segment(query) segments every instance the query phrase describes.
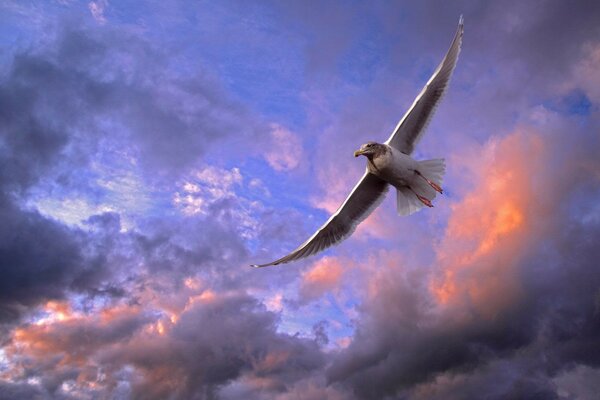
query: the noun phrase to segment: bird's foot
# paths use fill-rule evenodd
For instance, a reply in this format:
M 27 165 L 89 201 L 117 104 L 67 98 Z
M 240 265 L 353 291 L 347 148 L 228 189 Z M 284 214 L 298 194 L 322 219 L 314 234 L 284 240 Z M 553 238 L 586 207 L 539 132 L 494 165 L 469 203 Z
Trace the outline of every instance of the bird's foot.
M 437 192 L 441 194 L 443 194 L 443 190 L 442 189 L 439 185 L 434 182 L 433 182 L 420 173 L 420 171 L 416 170 L 414 171 L 421 177 Z
M 443 191 L 441 187 L 437 184 L 428 180 L 427 181 L 433 189 L 437 191 L 438 193 L 443 194 Z
M 425 205 L 430 208 L 434 206 L 433 205 L 430 200 L 425 197 L 422 196 L 416 193 L 415 194 L 420 201 Z

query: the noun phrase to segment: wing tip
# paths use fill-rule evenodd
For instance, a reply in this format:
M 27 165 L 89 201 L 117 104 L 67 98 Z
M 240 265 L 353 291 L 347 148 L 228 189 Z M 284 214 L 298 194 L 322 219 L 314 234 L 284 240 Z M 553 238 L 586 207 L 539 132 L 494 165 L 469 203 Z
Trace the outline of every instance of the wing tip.
M 284 263 L 287 261 L 277 260 L 272 262 L 263 264 L 250 264 L 250 267 L 255 268 L 262 268 L 272 266 L 276 266 L 280 264 Z
M 459 18 L 459 26 L 462 27 L 464 26 L 464 21 L 463 14 L 461 14 Z
M 274 264 L 251 264 L 250 267 L 255 268 L 262 268 L 267 267 L 272 265 L 276 265 Z

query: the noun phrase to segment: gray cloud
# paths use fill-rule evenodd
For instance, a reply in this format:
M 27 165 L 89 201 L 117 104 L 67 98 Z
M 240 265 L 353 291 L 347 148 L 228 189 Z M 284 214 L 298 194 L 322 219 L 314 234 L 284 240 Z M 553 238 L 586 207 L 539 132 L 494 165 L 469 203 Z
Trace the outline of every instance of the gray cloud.
M 17 205 L 20 195 L 43 176 L 47 170 L 52 168 L 69 142 L 68 134 L 61 123 L 53 123 L 40 115 L 44 106 L 40 98 L 44 96 L 35 87 L 37 82 L 29 80 L 29 76 L 44 70 L 52 81 L 53 70 L 44 62 L 32 62 L 24 57 L 17 57 L 14 61 L 13 70 L 0 86 L 1 119 L 0 188 L 0 202 L 2 206 L 0 214 L 0 254 L 1 276 L 0 313 L 2 321 L 9 321 L 19 316 L 23 310 L 44 298 L 61 297 L 80 272 L 84 270 L 80 238 L 78 234 L 56 222 L 46 219 L 34 211 L 23 210 Z
M 2 382 L 0 385 L 0 399 L 4 400 L 21 399 L 44 399 L 44 392 L 40 389 L 24 383 L 16 383 Z
M 589 170 L 572 166 L 595 162 L 598 145 L 591 126 L 575 128 L 572 119 L 547 134 L 553 166 L 539 172 L 539 182 L 557 181 L 552 190 L 538 193 L 536 199 L 552 212 L 536 214 L 542 226 L 516 269 L 526 293 L 517 304 L 490 319 L 473 317 L 467 324 L 453 324 L 456 315 L 432 316 L 425 282 L 432 270 L 392 269 L 384 273 L 378 292 L 361 306 L 353 344 L 338 353 L 323 353 L 318 345 L 328 343 L 324 325 L 315 326 L 316 341 L 277 333 L 278 318 L 238 288 L 285 284 L 298 274 L 297 267 L 275 272 L 240 270 L 247 262 L 247 242 L 236 230 L 236 198 L 214 203 L 208 217 L 138 219 L 139 229 L 124 233 L 118 213 L 99 214 L 87 220 L 87 230 L 69 227 L 22 207 L 32 189 L 46 184 L 61 193 L 82 192 L 98 194 L 89 166 L 125 148 L 141 163 L 145 180 L 171 180 L 198 164 L 203 157 L 219 158 L 220 144 L 236 143 L 228 157 L 251 148 L 263 125 L 229 97 L 207 70 L 189 75 L 168 50 L 156 48 L 134 32 L 106 27 L 100 31 L 86 28 L 61 30 L 42 47 L 18 51 L 0 86 L 0 323 L 11 324 L 44 300 L 64 298 L 71 291 L 143 310 L 104 323 L 91 317 L 54 324 L 42 338 L 56 347 L 46 353 L 20 360 L 28 368 L 20 383 L 0 383 L 0 398 L 61 398 L 61 385 L 80 379 L 100 384 L 101 389 L 84 388 L 79 397 L 105 395 L 124 398 L 259 398 L 474 398 L 484 392 L 491 398 L 556 398 L 556 379 L 581 366 L 600 367 L 598 303 L 600 283 L 597 265 L 598 218 L 592 215 L 598 191 L 598 181 Z M 386 6 L 367 15 L 404 39 L 391 46 L 390 64 L 399 68 L 409 62 L 407 54 L 419 54 L 413 74 L 419 76 L 423 65 L 434 67 L 463 8 L 467 22 L 464 51 L 450 98 L 444 104 L 431 129 L 469 127 L 475 138 L 488 137 L 491 128 L 505 131 L 543 96 L 555 96 L 554 88 L 543 85 L 572 72 L 570 60 L 581 56 L 580 44 L 598 37 L 598 8 L 594 3 L 579 5 L 549 1 L 533 11 L 531 3 L 484 7 L 470 2 L 420 5 L 412 11 Z M 328 150 L 348 156 L 365 135 L 384 131 L 399 118 L 397 106 L 370 94 L 393 89 L 407 105 L 417 91 L 395 74 L 382 68 L 366 91 L 343 93 L 342 106 L 314 155 L 320 160 Z M 317 10 L 297 5 L 279 11 L 318 37 L 339 33 L 311 43 L 307 51 L 310 80 L 316 85 L 337 74 L 350 45 L 368 29 L 353 30 L 357 15 L 331 4 L 337 18 L 331 20 Z M 162 317 L 147 304 L 144 290 L 177 301 L 187 275 L 200 277 L 217 292 L 215 300 L 193 303 L 165 335 L 145 335 L 143 331 Z M 299 242 L 307 229 L 291 231 L 288 226 L 314 223 L 286 211 L 285 222 L 277 211 L 256 212 L 263 223 L 257 228 L 268 242 Z M 334 149 L 326 145 L 342 131 L 346 140 Z M 76 356 L 85 361 L 57 368 L 59 361 Z M 436 136 L 445 146 L 459 137 L 453 133 Z M 410 18 L 425 22 L 417 35 Z M 41 376 L 40 385 L 24 383 Z
M 69 22 L 68 27 L 48 34 L 37 45 L 15 51 L 6 74 L 0 79 L 0 201 L 2 205 L 0 220 L 2 243 L 0 250 L 3 319 L 11 319 L 25 309 L 44 299 L 62 297 L 66 290 L 100 290 L 101 278 L 107 278 L 106 260 L 119 258 L 108 253 L 118 250 L 117 240 L 101 233 L 96 235 L 69 227 L 22 207 L 32 189 L 51 190 L 62 196 L 84 192 L 89 195 L 100 196 L 96 181 L 99 177 L 90 165 L 102 163 L 124 148 L 141 161 L 144 180 L 154 182 L 168 176 L 172 178 L 200 161 L 212 144 L 232 136 L 239 142 L 254 135 L 254 129 L 261 124 L 252 119 L 242 106 L 230 100 L 214 79 L 200 67 L 197 73 L 190 75 L 180 73 L 170 59 L 174 54 L 152 46 L 138 35 L 125 29 L 92 29 Z M 188 254 L 181 248 L 171 247 L 177 254 L 155 262 L 165 268 L 165 259 L 178 260 L 188 268 L 211 259 L 208 247 Z M 97 229 L 119 236 L 119 232 L 95 219 L 89 222 Z M 144 235 L 139 235 L 140 254 L 152 254 L 144 249 Z
M 10 88 L 16 87 L 24 91 L 10 96 L 25 99 L 31 98 L 31 107 L 39 113 L 40 125 L 48 128 L 58 124 L 62 135 L 69 135 L 79 151 L 78 156 L 94 157 L 96 152 L 113 151 L 115 147 L 127 143 L 145 166 L 152 169 L 151 173 L 177 171 L 198 162 L 210 145 L 229 136 L 235 136 L 238 141 L 250 138 L 259 122 L 253 120 L 243 107 L 229 99 L 212 76 L 199 64 L 197 72 L 190 75 L 182 75 L 170 61 L 174 54 L 152 46 L 138 35 L 122 30 L 94 30 L 82 28 L 59 30 L 55 42 L 38 49 L 26 51 L 15 56 L 11 72 L 5 85 Z M 25 108 L 16 111 L 25 115 Z
M 77 274 L 83 272 L 83 257 L 80 251 L 78 239 L 70 230 L 56 223 L 45 219 L 35 212 L 22 212 L 11 207 L 3 207 L 0 217 L 0 237 L 3 244 L 0 248 L 0 264 L 2 268 L 0 275 L 0 321 L 11 320 L 20 314 L 21 309 L 35 304 L 42 299 L 63 296 L 64 290 L 70 286 Z
M 44 351 L 12 359 L 23 367 L 23 378 L 43 377 L 38 389 L 50 397 L 65 395 L 62 384 L 83 377 L 89 382 L 97 382 L 96 388 L 90 387 L 79 394 L 113 397 L 117 395 L 120 381 L 125 379 L 129 388 L 125 396 L 131 398 L 159 399 L 167 397 L 175 399 L 215 398 L 220 387 L 241 378 L 263 394 L 284 392 L 302 378 L 322 368 L 325 360 L 316 342 L 276 332 L 277 317 L 248 295 L 231 292 L 197 301 L 182 313 L 177 324 L 167 329 L 163 335 L 148 335 L 139 331 L 146 325 L 157 321 L 158 317 L 137 308 L 116 311 L 108 321 L 92 316 L 58 323 L 49 329 L 31 327 L 25 335 L 33 343 L 44 342 Z M 127 368 L 135 368 L 136 379 L 122 375 Z M 80 364 L 81 359 L 95 362 Z

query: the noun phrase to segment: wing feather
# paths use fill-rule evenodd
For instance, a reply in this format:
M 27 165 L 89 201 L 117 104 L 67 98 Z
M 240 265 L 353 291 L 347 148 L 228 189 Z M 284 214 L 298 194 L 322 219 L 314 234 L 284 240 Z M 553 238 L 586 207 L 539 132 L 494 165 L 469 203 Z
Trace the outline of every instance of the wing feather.
M 304 243 L 291 253 L 277 260 L 270 263 L 258 265 L 251 265 L 254 267 L 263 267 L 281 264 L 307 257 L 339 243 L 352 234 L 358 224 L 364 220 L 381 202 L 388 189 L 388 184 L 383 180 L 368 172 L 365 172 L 350 194 L 338 209 L 318 231 L 314 234 Z
M 391 135 L 385 143 L 401 151 L 406 154 L 411 154 L 419 139 L 420 139 L 433 115 L 436 108 L 445 92 L 458 59 L 461 48 L 464 28 L 462 15 L 461 15 L 456 33 L 449 49 L 444 58 L 420 93 L 416 98 L 410 108 L 400 121 Z

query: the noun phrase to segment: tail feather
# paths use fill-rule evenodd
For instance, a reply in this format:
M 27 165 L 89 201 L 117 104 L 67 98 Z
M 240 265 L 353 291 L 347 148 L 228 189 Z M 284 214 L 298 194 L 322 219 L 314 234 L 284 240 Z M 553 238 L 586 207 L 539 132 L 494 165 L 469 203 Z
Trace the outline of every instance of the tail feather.
M 397 211 L 398 215 L 403 216 L 407 216 L 412 214 L 416 212 L 421 209 L 424 205 L 415 195 L 408 187 L 403 187 L 397 190 Z
M 412 214 L 425 206 L 408 187 L 397 189 L 397 211 L 399 215 L 404 216 Z M 445 171 L 445 159 L 432 159 L 418 162 L 418 168 L 420 173 L 426 178 L 442 187 L 443 178 Z M 436 197 L 437 192 L 421 177 L 416 176 L 411 185 L 412 190 L 427 199 L 432 200 Z
M 442 186 L 443 178 L 445 171 L 445 159 L 432 159 L 418 162 L 419 166 L 418 165 L 419 170 L 425 177 L 439 185 Z

